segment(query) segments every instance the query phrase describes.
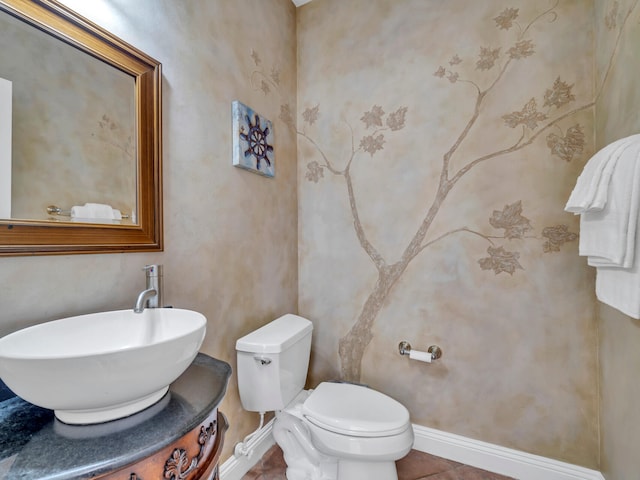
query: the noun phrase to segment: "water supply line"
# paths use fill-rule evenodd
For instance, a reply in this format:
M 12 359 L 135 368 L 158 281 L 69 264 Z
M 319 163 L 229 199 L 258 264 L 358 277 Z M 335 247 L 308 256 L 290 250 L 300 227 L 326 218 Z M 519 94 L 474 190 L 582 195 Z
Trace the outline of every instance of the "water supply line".
M 245 456 L 250 459 L 254 450 L 254 446 L 249 444 L 261 431 L 264 425 L 265 412 L 259 412 L 260 418 L 259 426 L 256 430 L 245 437 L 243 441 L 236 444 L 234 448 L 234 454 L 236 457 Z

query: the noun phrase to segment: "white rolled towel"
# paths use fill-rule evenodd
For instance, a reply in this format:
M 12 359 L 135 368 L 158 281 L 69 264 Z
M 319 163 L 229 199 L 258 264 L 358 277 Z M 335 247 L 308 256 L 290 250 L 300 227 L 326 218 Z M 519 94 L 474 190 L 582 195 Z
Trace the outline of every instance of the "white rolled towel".
M 640 142 L 628 144 L 621 154 L 611 178 L 607 202 L 601 211 L 586 211 L 581 214 L 580 229 L 579 254 L 588 257 L 588 265 L 596 267 L 614 267 L 631 268 L 634 264 L 635 247 L 637 232 L 638 219 L 640 212 Z
M 565 211 L 580 214 L 590 211 L 598 211 L 604 209 L 608 198 L 608 191 L 612 175 L 620 157 L 627 147 L 640 141 L 640 134 L 630 136 L 620 139 L 608 145 L 599 151 L 588 161 L 578 179 L 565 207 Z
M 74 219 L 93 219 L 116 220 L 120 220 L 122 217 L 120 211 L 111 207 L 110 205 L 93 203 L 87 203 L 83 206 L 73 206 L 71 209 L 71 217 Z

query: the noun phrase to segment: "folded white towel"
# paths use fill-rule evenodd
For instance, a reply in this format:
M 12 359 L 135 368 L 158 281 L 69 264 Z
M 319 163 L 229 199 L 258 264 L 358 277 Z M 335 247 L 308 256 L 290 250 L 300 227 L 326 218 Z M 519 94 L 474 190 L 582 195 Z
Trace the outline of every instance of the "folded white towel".
M 603 210 L 607 200 L 610 180 L 620 155 L 629 144 L 640 140 L 640 133 L 616 141 L 608 145 L 599 151 L 588 161 L 580 175 L 565 207 L 565 211 L 572 212 L 578 214 L 588 211 Z
M 596 279 L 596 296 L 600 301 L 609 305 L 629 316 L 636 319 L 640 319 L 640 262 L 636 262 L 631 269 L 607 267 L 601 267 L 597 268 Z M 640 242 L 636 242 L 635 258 L 640 257 L 640 252 L 638 248 Z
M 589 161 L 574 190 L 570 199 L 567 203 L 566 210 L 581 214 L 580 254 L 589 256 L 588 264 L 597 267 L 596 282 L 596 297 L 601 301 L 636 319 L 640 319 L 640 240 L 638 236 L 638 217 L 640 213 L 640 134 L 613 143 L 599 152 Z
M 71 209 L 71 215 L 72 219 L 92 219 L 115 220 L 119 220 L 122 218 L 121 213 L 119 210 L 113 208 L 109 205 L 93 203 L 87 203 L 83 206 L 73 206 Z
M 634 263 L 636 234 L 640 204 L 640 141 L 627 143 L 623 146 L 611 177 L 608 198 L 603 209 L 595 211 L 586 210 L 581 214 L 580 229 L 579 254 L 583 256 L 589 256 L 588 265 L 598 267 L 614 267 L 631 268 Z

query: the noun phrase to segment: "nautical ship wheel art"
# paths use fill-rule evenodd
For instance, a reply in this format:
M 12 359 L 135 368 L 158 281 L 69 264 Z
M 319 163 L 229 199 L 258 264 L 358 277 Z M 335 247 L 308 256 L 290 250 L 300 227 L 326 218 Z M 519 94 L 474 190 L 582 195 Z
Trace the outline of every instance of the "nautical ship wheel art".
M 271 166 L 271 161 L 268 157 L 268 153 L 273 151 L 273 146 L 268 144 L 267 137 L 269 134 L 269 129 L 268 125 L 263 131 L 260 124 L 260 118 L 256 113 L 254 116 L 255 124 L 252 123 L 249 116 L 245 114 L 245 120 L 250 130 L 246 133 L 245 132 L 244 126 L 241 128 L 240 137 L 248 143 L 248 149 L 244 151 L 244 157 L 254 156 L 256 160 L 256 169 L 261 171 L 261 163 L 263 159 L 267 166 Z

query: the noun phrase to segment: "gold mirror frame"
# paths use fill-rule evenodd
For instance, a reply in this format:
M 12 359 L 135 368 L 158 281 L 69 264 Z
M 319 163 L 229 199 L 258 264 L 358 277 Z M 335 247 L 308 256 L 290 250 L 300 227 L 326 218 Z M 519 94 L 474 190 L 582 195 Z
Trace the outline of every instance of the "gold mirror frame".
M 161 64 L 152 58 L 54 0 L 0 0 L 0 11 L 10 14 L 26 22 L 132 76 L 135 80 L 136 124 L 138 141 L 137 146 L 137 225 L 85 224 L 50 221 L 0 220 L 0 256 L 135 252 L 163 250 L 162 201 L 161 120 Z

